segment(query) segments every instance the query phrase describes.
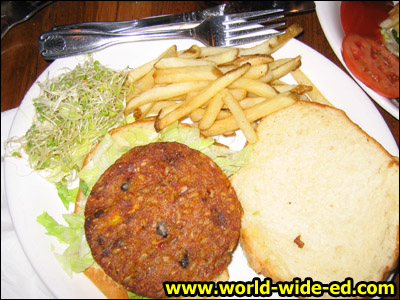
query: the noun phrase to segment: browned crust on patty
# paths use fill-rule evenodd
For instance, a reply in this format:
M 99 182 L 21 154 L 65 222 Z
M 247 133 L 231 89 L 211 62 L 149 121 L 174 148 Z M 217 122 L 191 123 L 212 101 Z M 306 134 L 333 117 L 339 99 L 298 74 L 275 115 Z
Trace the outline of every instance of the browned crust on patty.
M 86 236 L 96 261 L 112 279 L 120 283 L 136 294 L 148 297 L 165 297 L 162 286 L 163 281 L 208 281 L 213 279 L 225 269 L 231 260 L 231 253 L 237 244 L 240 230 L 241 207 L 227 178 L 216 164 L 205 155 L 184 145 L 174 143 L 155 143 L 134 148 L 124 155 L 103 174 L 92 190 L 85 207 L 85 226 Z

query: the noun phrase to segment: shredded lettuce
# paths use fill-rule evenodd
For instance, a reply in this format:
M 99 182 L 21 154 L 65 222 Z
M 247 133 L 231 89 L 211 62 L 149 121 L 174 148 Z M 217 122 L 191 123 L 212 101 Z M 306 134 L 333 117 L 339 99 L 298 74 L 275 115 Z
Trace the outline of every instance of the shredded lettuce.
M 210 137 L 206 138 L 201 137 L 199 129 L 190 127 L 180 126 L 176 122 L 160 132 L 160 139 L 163 141 L 175 141 L 184 144 L 193 149 L 195 149 L 205 154 L 215 161 L 227 176 L 229 177 L 237 171 L 248 161 L 251 151 L 251 147 L 250 145 L 244 148 L 240 151 L 235 151 L 223 146 L 217 146 L 214 139 Z
M 200 131 L 196 128 L 181 126 L 176 122 L 158 133 L 140 128 L 130 127 L 123 132 L 124 138 L 123 144 L 120 140 L 116 140 L 108 133 L 99 145 L 95 154 L 87 165 L 79 172 L 79 176 L 88 186 L 90 190 L 100 177 L 100 175 L 120 157 L 130 149 L 134 147 L 158 141 L 167 142 L 178 142 L 186 145 L 207 155 L 216 162 L 228 177 L 238 170 L 249 158 L 251 147 L 246 147 L 240 151 L 234 151 L 228 148 L 221 146 L 216 146 L 214 138 L 204 138 L 200 136 Z
M 68 275 L 72 277 L 72 273 L 77 273 L 82 272 L 93 264 L 94 262 L 91 252 L 86 240 L 84 232 L 84 217 L 76 214 L 63 214 L 63 217 L 69 226 L 65 226 L 58 223 L 50 216 L 45 211 L 39 216 L 37 218 L 37 222 L 46 228 L 47 234 L 56 237 L 60 243 L 69 245 L 61 255 L 53 251 L 58 261 L 61 265 Z
M 56 183 L 56 187 L 58 195 L 60 198 L 65 208 L 68 209 L 69 207 L 69 203 L 75 203 L 76 198 L 78 193 L 79 188 L 77 187 L 72 189 L 68 189 L 67 184 L 61 181 Z
M 135 294 L 132 292 L 128 291 L 127 293 L 129 298 L 132 299 L 150 299 L 152 298 L 147 298 L 143 296 L 138 296 L 140 295 Z
M 399 7 L 398 2 L 396 6 L 395 6 L 389 11 L 388 16 L 385 20 L 380 23 L 381 32 L 385 46 L 395 55 L 399 58 Z
M 199 151 L 203 151 L 213 144 L 216 141 L 212 138 L 204 138 L 200 137 L 200 133 L 199 129 L 195 128 L 187 127 L 183 126 L 179 126 L 177 122 L 169 126 L 160 132 L 160 140 L 166 142 L 178 142 L 186 145 L 191 148 Z
M 207 155 L 219 166 L 228 177 L 232 176 L 236 172 L 243 166 L 244 166 L 249 159 L 251 154 L 252 147 L 250 144 L 239 151 L 234 151 L 228 148 L 212 145 L 208 148 L 202 151 Z
M 124 139 L 122 143 L 112 138 L 111 134 L 106 134 L 96 150 L 92 158 L 86 166 L 79 172 L 79 176 L 87 185 L 90 191 L 97 181 L 101 174 L 121 156 L 132 148 L 140 145 L 144 145 L 149 143 L 158 141 L 157 133 L 139 128 L 128 127 L 128 129 L 123 132 Z

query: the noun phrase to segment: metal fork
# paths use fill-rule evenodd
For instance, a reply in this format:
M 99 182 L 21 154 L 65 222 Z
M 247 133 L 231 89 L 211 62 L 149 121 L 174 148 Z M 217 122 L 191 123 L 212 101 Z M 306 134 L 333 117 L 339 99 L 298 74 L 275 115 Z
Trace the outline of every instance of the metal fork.
M 39 51 L 43 58 L 50 60 L 88 52 L 93 52 L 115 44 L 121 43 L 161 39 L 182 38 L 193 38 L 209 46 L 234 46 L 269 38 L 283 33 L 276 31 L 271 32 L 271 29 L 283 26 L 285 22 L 278 22 L 267 25 L 259 25 L 262 23 L 283 18 L 283 15 L 266 16 L 266 11 L 260 11 L 256 13 L 251 11 L 251 18 L 248 19 L 249 13 L 243 13 L 220 16 L 213 16 L 209 17 L 195 27 L 184 29 L 174 29 L 154 31 L 144 31 L 133 33 L 107 33 L 90 30 L 74 31 L 49 31 L 42 34 L 39 38 Z

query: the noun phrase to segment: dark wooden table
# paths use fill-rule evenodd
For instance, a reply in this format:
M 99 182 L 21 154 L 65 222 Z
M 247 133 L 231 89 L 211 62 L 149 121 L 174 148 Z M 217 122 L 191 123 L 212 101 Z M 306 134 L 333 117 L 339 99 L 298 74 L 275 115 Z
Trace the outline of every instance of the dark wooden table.
M 18 107 L 23 97 L 35 80 L 50 63 L 42 59 L 38 51 L 37 42 L 39 34 L 57 25 L 91 21 L 109 21 L 135 19 L 155 15 L 177 13 L 199 9 L 205 3 L 193 1 L 85 1 L 56 1 L 42 10 L 28 21 L 12 29 L 1 41 L 1 111 Z M 331 48 L 323 33 L 315 12 L 291 16 L 286 19 L 287 24 L 299 23 L 304 28 L 304 32 L 298 37 L 299 40 L 310 46 L 328 58 L 341 68 L 345 70 Z M 399 145 L 399 121 L 374 103 L 388 125 L 398 145 Z M 397 273 L 395 280 L 397 287 L 397 296 L 399 293 L 399 277 Z

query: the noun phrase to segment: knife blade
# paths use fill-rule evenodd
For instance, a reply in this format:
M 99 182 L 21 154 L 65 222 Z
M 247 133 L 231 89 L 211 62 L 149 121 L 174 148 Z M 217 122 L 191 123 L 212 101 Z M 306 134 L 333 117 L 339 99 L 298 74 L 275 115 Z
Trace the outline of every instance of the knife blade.
M 236 13 L 269 9 L 276 9 L 277 12 L 282 12 L 289 14 L 311 11 L 315 9 L 314 1 L 232 1 L 219 5 L 201 10 L 176 14 L 163 15 L 143 18 L 134 20 L 105 22 L 94 22 L 78 23 L 74 24 L 57 26 L 51 29 L 55 31 L 75 30 L 86 31 L 94 31 L 104 33 L 126 33 L 131 31 L 142 30 L 146 29 L 150 27 L 153 29 L 157 26 L 175 25 L 185 23 L 198 23 L 211 16 L 217 16 Z
M 61 31 L 68 30 L 91 30 L 112 33 L 119 33 L 151 27 L 158 26 L 162 26 L 174 24 L 199 22 L 204 19 L 210 16 L 223 14 L 224 11 L 227 4 L 222 4 L 217 6 L 197 11 L 187 12 L 179 14 L 173 14 L 154 16 L 134 20 L 122 21 L 100 22 L 91 22 L 72 24 L 68 25 L 54 26 L 51 30 Z

